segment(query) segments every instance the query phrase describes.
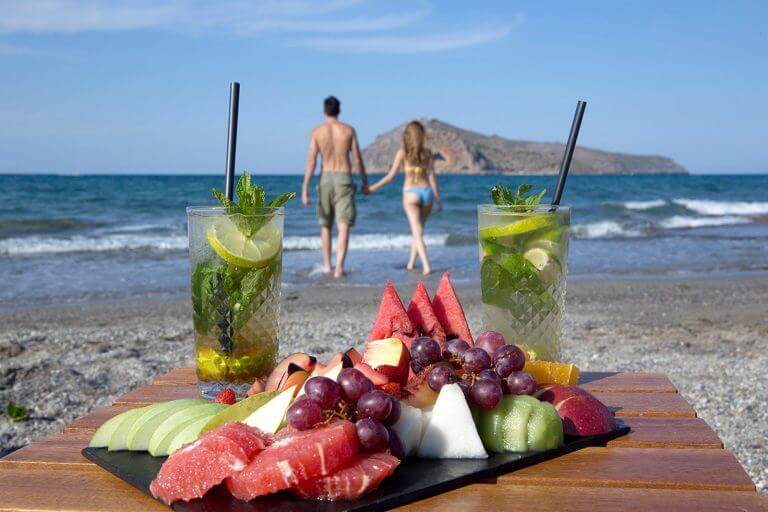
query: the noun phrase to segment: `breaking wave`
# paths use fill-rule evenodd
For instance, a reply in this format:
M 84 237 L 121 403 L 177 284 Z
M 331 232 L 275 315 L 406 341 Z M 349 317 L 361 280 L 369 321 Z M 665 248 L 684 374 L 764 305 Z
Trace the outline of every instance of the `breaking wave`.
M 621 204 L 627 209 L 634 210 L 645 210 L 662 207 L 667 204 L 665 200 L 658 199 L 660 200 L 634 201 L 627 201 Z
M 749 218 L 734 216 L 707 217 L 674 216 L 660 222 L 660 226 L 665 229 L 678 229 L 706 227 L 751 223 Z
M 99 237 L 75 236 L 67 238 L 41 237 L 8 238 L 0 241 L 0 255 L 17 256 L 49 253 L 99 252 L 128 250 L 152 250 L 161 252 L 179 250 L 186 250 L 188 246 L 187 236 L 174 235 L 168 236 L 124 235 L 111 235 Z
M 768 202 L 748 202 L 744 201 L 738 202 L 733 202 L 706 200 L 686 199 L 673 199 L 673 203 L 702 215 L 718 216 L 729 215 L 764 215 L 768 214 Z
M 571 230 L 572 235 L 576 238 L 585 239 L 618 238 L 629 238 L 642 236 L 641 232 L 635 229 L 627 228 L 614 221 L 606 221 L 608 220 L 590 223 L 574 225 Z

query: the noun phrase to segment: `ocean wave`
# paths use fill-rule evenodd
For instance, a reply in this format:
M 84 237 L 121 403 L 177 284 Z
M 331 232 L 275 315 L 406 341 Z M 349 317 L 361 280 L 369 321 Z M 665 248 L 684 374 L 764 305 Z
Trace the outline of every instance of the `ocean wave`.
M 627 201 L 622 203 L 624 208 L 632 210 L 645 210 L 662 207 L 668 203 L 665 200 L 660 199 L 656 200 L 636 201 Z
M 681 229 L 703 227 L 709 227 L 749 223 L 752 221 L 748 218 L 736 216 L 704 217 L 674 216 L 660 222 L 659 226 L 665 229 Z
M 185 229 L 185 226 L 181 224 L 157 223 L 148 223 L 146 224 L 133 224 L 110 227 L 104 230 L 107 231 L 117 233 L 130 233 L 146 231 L 162 230 L 177 231 L 179 232 Z
M 99 237 L 75 236 L 67 238 L 39 237 L 9 238 L 0 241 L 0 255 L 15 256 L 51 253 L 99 252 L 142 249 L 160 251 L 186 250 L 188 246 L 187 236 L 152 236 L 130 235 L 110 235 Z
M 47 233 L 64 232 L 80 230 L 97 226 L 97 223 L 75 218 L 42 218 L 36 219 L 10 218 L 8 219 L 0 219 L 0 235 L 20 235 L 38 233 Z
M 614 221 L 605 220 L 583 224 L 577 224 L 571 227 L 571 232 L 574 238 L 585 239 L 625 238 L 629 238 L 642 236 L 642 233 L 638 230 L 624 227 Z
M 372 234 L 351 235 L 349 245 L 349 250 L 369 250 L 410 248 L 412 239 L 410 235 L 402 234 L 380 233 L 374 233 Z M 319 237 L 313 236 L 289 236 L 284 238 L 283 245 L 284 249 L 288 251 L 311 250 L 319 250 L 321 247 L 321 241 Z M 446 246 L 449 238 L 449 234 L 425 234 L 424 239 L 427 246 Z
M 728 215 L 763 215 L 768 214 L 768 202 L 755 202 L 737 201 L 733 202 L 708 200 L 684 199 L 674 199 L 673 203 L 700 214 L 705 215 L 717 216 Z

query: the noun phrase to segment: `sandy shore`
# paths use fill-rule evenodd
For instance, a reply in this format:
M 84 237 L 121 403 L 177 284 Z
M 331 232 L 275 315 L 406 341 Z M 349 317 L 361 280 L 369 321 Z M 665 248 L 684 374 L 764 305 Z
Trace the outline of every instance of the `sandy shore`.
M 572 282 L 569 286 L 565 335 L 565 356 L 585 370 L 640 370 L 665 372 L 745 466 L 760 490 L 768 489 L 768 378 L 765 373 L 768 366 L 768 277 L 687 281 L 628 281 Z M 33 419 L 18 424 L 0 418 L 0 449 L 22 445 L 63 429 L 66 423 L 177 366 L 192 363 L 192 336 L 189 303 L 185 300 L 168 301 L 135 301 L 67 308 L 0 313 L 0 404 L 4 409 L 9 399 L 29 407 Z M 302 350 L 324 356 L 365 338 L 375 315 L 380 289 L 319 287 L 284 293 L 282 353 Z M 459 290 L 472 326 L 479 326 L 479 291 Z

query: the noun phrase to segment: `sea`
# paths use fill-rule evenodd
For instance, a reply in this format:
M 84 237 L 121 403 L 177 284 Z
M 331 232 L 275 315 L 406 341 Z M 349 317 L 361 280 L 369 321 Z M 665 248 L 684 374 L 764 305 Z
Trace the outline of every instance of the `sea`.
M 224 186 L 222 176 L 134 175 L 0 175 L 0 310 L 9 310 L 134 299 L 179 298 L 188 294 L 189 272 L 185 208 L 189 205 L 214 205 L 211 188 Z M 569 177 L 562 202 L 572 206 L 569 280 L 641 279 L 691 279 L 768 274 L 768 175 L 607 175 Z M 312 286 L 382 286 L 387 278 L 397 283 L 415 283 L 421 276 L 405 269 L 411 241 L 407 222 L 401 207 L 401 182 L 396 182 L 371 196 L 357 196 L 358 218 L 352 233 L 345 279 L 335 280 L 322 272 L 319 233 L 314 204 L 305 208 L 297 198 L 286 207 L 284 242 L 283 281 L 286 290 Z M 472 286 L 479 282 L 476 205 L 488 203 L 490 187 L 499 182 L 514 187 L 522 183 L 552 190 L 554 176 L 524 176 L 470 175 L 438 177 L 445 210 L 429 217 L 425 237 L 434 272 L 450 271 L 456 284 Z M 270 195 L 288 191 L 300 192 L 301 176 L 255 174 L 254 181 L 266 187 Z

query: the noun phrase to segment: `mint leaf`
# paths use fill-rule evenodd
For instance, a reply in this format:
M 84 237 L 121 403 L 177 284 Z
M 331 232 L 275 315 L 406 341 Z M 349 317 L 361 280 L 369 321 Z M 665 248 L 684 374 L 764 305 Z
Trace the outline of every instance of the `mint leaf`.
M 280 195 L 271 201 L 268 206 L 271 207 L 279 207 L 285 204 L 296 197 L 296 192 L 287 192 L 289 193 L 284 193 Z
M 25 421 L 30 417 L 26 408 L 20 405 L 15 404 L 14 402 L 10 401 L 7 406 L 7 414 L 13 422 L 20 422 Z
M 509 188 L 505 185 L 497 184 L 491 190 L 491 198 L 494 204 L 500 206 L 535 206 L 540 204 L 543 197 L 546 192 L 546 189 L 541 190 L 538 194 L 527 195 L 534 187 L 530 184 L 521 184 L 518 188 L 514 196 Z
M 221 205 L 229 210 L 236 207 L 235 203 L 227 198 L 224 194 L 215 188 L 213 188 L 212 193 L 216 199 L 220 202 Z

